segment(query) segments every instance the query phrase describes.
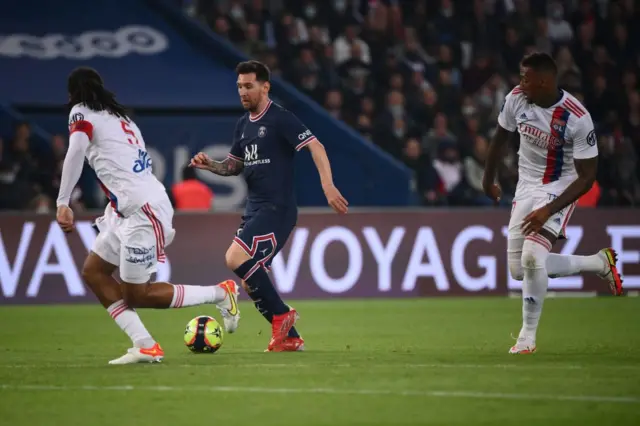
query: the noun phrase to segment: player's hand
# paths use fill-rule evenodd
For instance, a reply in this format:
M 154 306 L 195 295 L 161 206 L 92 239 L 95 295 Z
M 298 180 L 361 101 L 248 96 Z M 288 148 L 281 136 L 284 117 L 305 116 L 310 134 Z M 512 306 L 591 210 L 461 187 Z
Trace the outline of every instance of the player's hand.
M 552 214 L 548 206 L 544 206 L 540 208 L 535 210 L 526 216 L 523 221 L 521 228 L 524 235 L 535 234 L 539 232 Z
M 492 183 L 492 184 L 487 185 L 483 185 L 483 188 L 485 193 L 489 198 L 493 200 L 495 205 L 498 205 L 501 200 L 502 194 L 502 192 L 500 186 Z
M 73 212 L 69 206 L 62 205 L 57 208 L 57 212 L 56 219 L 62 230 L 66 233 L 73 231 L 74 227 L 74 216 Z
M 339 191 L 332 183 L 328 185 L 324 185 L 323 189 L 329 205 L 338 213 L 343 214 L 347 213 L 348 209 L 348 201 L 343 197 Z
M 206 154 L 202 152 L 200 152 L 194 156 L 191 160 L 189 166 L 192 167 L 199 169 L 207 170 L 210 166 L 212 162 L 211 158 Z

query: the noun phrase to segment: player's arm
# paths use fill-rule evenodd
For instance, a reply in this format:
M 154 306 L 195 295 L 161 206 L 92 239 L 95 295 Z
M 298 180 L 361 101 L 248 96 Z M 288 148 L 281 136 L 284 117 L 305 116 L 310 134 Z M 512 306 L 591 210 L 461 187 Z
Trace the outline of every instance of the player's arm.
M 81 175 L 83 168 L 85 155 L 90 143 L 89 138 L 85 132 L 76 131 L 71 133 L 69 140 L 69 147 L 64 160 L 63 165 L 60 186 L 57 201 L 57 207 L 63 206 L 68 206 L 73 191 Z
M 307 147 L 310 152 L 315 165 L 319 173 L 321 184 L 323 189 L 334 186 L 330 162 L 323 144 L 316 139 L 307 145 Z
M 515 132 L 517 124 L 516 123 L 514 110 L 515 99 L 512 91 L 506 97 L 498 116 L 498 124 L 495 132 L 492 138 L 488 149 L 483 178 L 483 187 L 485 194 L 494 200 L 494 202 L 499 202 L 501 198 L 501 189 L 495 183 L 497 172 L 504 150 L 505 146 Z
M 348 202 L 334 185 L 330 163 L 324 146 L 302 122 L 293 114 L 287 111 L 283 113 L 280 119 L 279 126 L 282 134 L 289 145 L 297 151 L 306 147 L 311 152 L 312 158 L 320 176 L 321 184 L 329 205 L 338 213 L 346 213 L 348 209 Z
M 330 164 L 324 145 L 315 138 L 315 139 L 306 145 L 311 153 L 312 158 L 319 173 L 322 187 L 329 204 L 337 213 L 346 213 L 348 210 L 348 202 L 340 193 L 333 183 L 332 173 Z
M 244 118 L 241 118 L 237 123 L 233 135 L 233 142 L 228 156 L 222 161 L 216 161 L 208 157 L 205 153 L 201 152 L 192 158 L 190 163 L 190 167 L 194 167 L 200 169 L 207 170 L 215 174 L 222 176 L 235 176 L 241 174 L 244 168 L 244 161 L 242 157 L 242 152 L 240 144 L 242 129 L 244 126 Z
M 578 175 L 577 179 L 568 186 L 565 191 L 547 205 L 550 215 L 557 213 L 576 201 L 583 195 L 590 190 L 596 178 L 598 163 L 598 155 L 597 140 L 590 115 L 586 115 L 581 118 L 573 140 L 574 149 L 573 153 L 574 157 L 574 164 Z
M 69 146 L 63 164 L 60 186 L 57 201 L 57 210 L 56 219 L 60 226 L 64 232 L 72 232 L 74 225 L 74 216 L 69 204 L 72 193 L 81 175 L 84 164 L 84 159 L 93 134 L 93 127 L 91 123 L 85 120 L 83 114 L 73 114 L 72 110 L 73 121 L 70 126 Z
M 193 167 L 209 171 L 220 176 L 235 176 L 241 174 L 244 167 L 243 161 L 233 157 L 230 155 L 222 161 L 211 160 L 206 154 L 199 152 L 191 161 L 190 166 Z

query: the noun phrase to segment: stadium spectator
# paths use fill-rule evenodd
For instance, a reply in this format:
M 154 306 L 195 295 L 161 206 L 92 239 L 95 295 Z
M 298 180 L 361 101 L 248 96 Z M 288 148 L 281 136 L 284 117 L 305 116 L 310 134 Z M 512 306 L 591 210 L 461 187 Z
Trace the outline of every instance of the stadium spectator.
M 459 162 L 469 165 L 478 160 L 476 140 L 489 139 L 505 94 L 519 81 L 519 62 L 523 54 L 536 50 L 548 52 L 557 59 L 561 85 L 585 103 L 594 118 L 602 149 L 599 186 L 602 195 L 597 202 L 608 205 L 634 205 L 639 203 L 636 187 L 640 172 L 636 160 L 640 146 L 640 103 L 638 71 L 640 67 L 640 10 L 633 0 L 590 1 L 492 0 L 420 0 L 399 2 L 392 0 L 286 0 L 275 2 L 229 0 L 217 2 L 201 0 L 196 8 L 199 16 L 211 25 L 212 29 L 268 63 L 277 75 L 281 75 L 329 110 L 332 115 L 352 126 L 383 149 L 408 164 L 415 173 L 418 186 L 429 187 L 415 164 L 425 164 L 419 157 L 443 161 L 441 143 L 447 152 L 470 158 Z M 517 141 L 506 154 L 499 178 L 507 192 L 515 189 Z M 256 26 L 262 43 L 258 52 L 247 46 L 256 46 Z M 429 200 L 420 192 L 425 205 L 438 204 L 432 195 Z M 447 187 L 454 181 L 447 171 L 446 176 Z M 461 197 L 473 205 L 475 197 Z M 465 195 L 474 186 L 469 181 Z
M 182 181 L 174 184 L 171 189 L 171 200 L 176 210 L 187 211 L 207 211 L 212 209 L 213 205 L 214 195 L 209 187 L 198 179 L 194 168 L 187 166 L 182 169 Z

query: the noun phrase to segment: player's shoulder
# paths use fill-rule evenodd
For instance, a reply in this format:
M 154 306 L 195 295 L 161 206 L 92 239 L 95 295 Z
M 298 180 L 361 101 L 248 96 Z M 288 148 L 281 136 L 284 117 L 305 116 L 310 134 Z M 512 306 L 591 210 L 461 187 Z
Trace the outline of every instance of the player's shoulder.
M 283 106 L 277 103 L 272 102 L 269 108 L 269 115 L 277 120 L 290 118 L 294 116 L 294 114 Z
M 575 118 L 571 121 L 583 121 L 582 118 L 585 117 L 590 117 L 590 114 L 585 106 L 574 96 L 568 92 L 565 91 L 565 95 L 562 103 L 562 107 L 570 113 L 570 117 Z
M 522 90 L 519 85 L 513 88 L 506 96 L 503 104 L 502 109 L 504 109 L 504 106 L 508 104 L 511 109 L 521 105 L 525 105 L 527 101 Z
M 94 115 L 94 111 L 89 108 L 83 104 L 75 104 L 72 108 L 69 114 L 69 127 L 74 123 L 82 121 L 88 121 Z
M 516 101 L 525 101 L 528 99 L 524 97 L 524 93 L 520 87 L 519 85 L 511 89 L 507 94 L 506 98 L 507 100 Z

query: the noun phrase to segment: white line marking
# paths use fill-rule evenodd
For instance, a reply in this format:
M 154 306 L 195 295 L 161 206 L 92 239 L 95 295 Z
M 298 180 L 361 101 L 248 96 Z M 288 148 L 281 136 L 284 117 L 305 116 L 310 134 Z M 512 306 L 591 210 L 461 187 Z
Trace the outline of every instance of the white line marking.
M 234 368 L 285 368 L 289 369 L 296 368 L 386 368 L 390 369 L 407 368 L 422 368 L 427 369 L 436 368 L 459 369 L 506 369 L 529 370 L 580 370 L 587 369 L 592 370 L 603 369 L 626 370 L 640 370 L 640 365 L 617 365 L 613 364 L 599 365 L 578 365 L 574 364 L 560 365 L 514 364 L 453 364 L 449 363 L 399 364 L 395 363 L 383 364 L 337 364 L 269 363 L 246 363 L 242 364 L 234 364 Z M 81 364 L 43 363 L 41 364 L 0 364 L 0 369 L 41 369 L 64 368 L 74 369 L 79 368 L 98 368 L 107 367 L 106 363 Z M 166 362 L 156 365 L 161 369 L 163 365 L 169 368 L 226 368 L 229 364 L 174 364 Z M 117 368 L 110 365 L 109 368 Z
M 321 394 L 344 395 L 370 395 L 430 397 L 488 399 L 528 400 L 572 401 L 579 402 L 601 402 L 639 404 L 640 397 L 632 396 L 607 396 L 573 395 L 532 394 L 482 392 L 466 391 L 422 391 L 416 390 L 392 391 L 377 389 L 350 389 L 328 388 L 263 388 L 259 387 L 195 386 L 184 387 L 176 386 L 136 386 L 132 385 L 104 386 L 85 385 L 81 386 L 46 385 L 22 385 L 0 384 L 0 390 L 43 391 L 131 391 L 154 392 L 185 392 L 202 391 L 240 393 L 260 393 L 271 394 L 275 393 L 290 394 Z

